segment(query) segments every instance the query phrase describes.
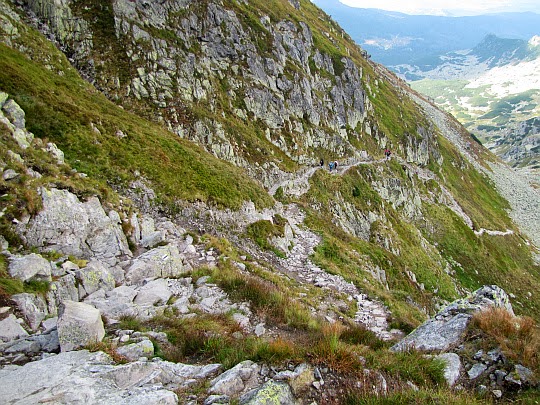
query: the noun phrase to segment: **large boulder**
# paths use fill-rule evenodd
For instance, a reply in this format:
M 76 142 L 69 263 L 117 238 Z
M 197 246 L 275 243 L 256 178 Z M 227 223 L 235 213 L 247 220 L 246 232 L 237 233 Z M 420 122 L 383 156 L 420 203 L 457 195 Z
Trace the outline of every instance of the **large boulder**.
M 66 274 L 50 284 L 48 293 L 47 294 L 48 311 L 50 315 L 56 316 L 58 313 L 58 308 L 63 301 L 79 301 L 79 295 L 75 277 L 71 274 Z
M 141 287 L 134 301 L 137 305 L 163 305 L 167 304 L 168 300 L 172 295 L 172 293 L 168 286 L 168 281 L 165 279 L 156 279 L 148 283 Z
M 40 255 L 33 253 L 25 256 L 11 256 L 8 268 L 9 273 L 12 277 L 17 278 L 23 281 L 35 280 L 46 281 L 51 281 L 52 277 L 52 270 L 51 263 Z
M 85 258 L 95 258 L 113 267 L 123 258 L 131 255 L 126 238 L 119 223 L 119 215 L 112 211 L 109 217 L 104 211 L 98 198 L 94 197 L 83 203 L 73 194 L 67 190 L 49 189 L 41 188 L 40 192 L 43 203 L 43 210 L 25 224 L 21 224 L 18 231 L 25 237 L 28 244 L 50 251 L 54 251 Z
M 93 307 L 84 303 L 69 301 L 64 301 L 59 308 L 59 316 L 57 325 L 58 331 L 58 335 L 62 352 L 75 350 L 91 343 L 100 342 L 105 335 L 104 326 L 101 317 L 100 311 Z
M 390 349 L 396 351 L 403 351 L 412 348 L 425 351 L 446 351 L 457 343 L 458 343 L 466 329 L 474 313 L 493 307 L 500 307 L 506 309 L 513 315 L 513 310 L 507 294 L 498 286 L 483 286 L 468 297 L 461 299 L 455 301 L 440 311 L 437 315 L 420 326 Z
M 251 385 L 256 385 L 256 381 L 252 381 L 257 375 L 259 367 L 256 363 L 246 360 L 233 367 L 214 379 L 210 383 L 210 387 L 208 391 L 210 394 L 214 394 L 232 396 L 237 395 L 243 392 L 247 389 L 252 388 Z
M 131 284 L 137 284 L 148 278 L 158 278 L 177 277 L 187 272 L 183 264 L 183 257 L 176 246 L 172 245 L 166 245 L 148 251 L 136 258 L 126 272 L 126 281 Z
M 141 363 L 139 367 L 112 366 L 110 357 L 101 352 L 91 353 L 87 351 L 75 351 L 48 357 L 42 360 L 29 363 L 21 367 L 0 370 L 0 403 L 7 404 L 30 404 L 44 403 L 67 404 L 102 404 L 119 405 L 138 404 L 175 405 L 179 402 L 176 394 L 153 382 L 160 377 L 159 363 Z

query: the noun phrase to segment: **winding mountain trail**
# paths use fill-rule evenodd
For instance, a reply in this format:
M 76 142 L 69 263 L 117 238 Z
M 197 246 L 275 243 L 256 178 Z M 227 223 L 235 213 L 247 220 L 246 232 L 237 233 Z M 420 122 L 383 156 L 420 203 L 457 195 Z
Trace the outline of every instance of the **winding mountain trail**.
M 345 280 L 342 276 L 328 273 L 313 263 L 310 258 L 321 241 L 321 237 L 308 229 L 302 226 L 305 216 L 296 204 L 289 204 L 283 213 L 288 219 L 294 234 L 293 247 L 285 259 L 279 259 L 280 265 L 299 282 L 312 284 L 323 289 L 332 290 L 346 295 L 348 301 L 356 301 L 356 311 L 354 320 L 375 333 L 382 339 L 388 340 L 394 337 L 392 333 L 388 331 L 388 324 L 387 319 L 390 313 L 382 303 L 368 298 L 366 294 L 360 292 L 354 284 Z
M 411 93 L 412 99 L 421 106 L 426 114 L 445 137 L 452 142 L 475 168 L 492 180 L 499 193 L 507 200 L 511 208 L 509 214 L 512 219 L 520 229 L 531 241 L 535 246 L 540 248 L 540 180 L 538 175 L 515 170 L 501 163 L 495 162 L 488 162 L 489 168 L 482 166 L 471 154 L 470 141 L 465 140 L 459 131 L 456 122 L 444 112 L 440 110 L 427 101 L 416 95 Z M 508 235 L 507 231 L 485 231 L 476 234 L 487 233 L 491 235 Z
M 280 186 L 286 194 L 293 195 L 298 197 L 308 192 L 310 187 L 309 183 L 309 179 L 314 175 L 317 170 L 327 170 L 331 174 L 338 175 L 342 175 L 349 169 L 361 165 L 371 165 L 384 162 L 387 159 L 373 160 L 361 160 L 353 158 L 354 159 L 347 159 L 342 162 L 338 161 L 338 168 L 329 171 L 327 166 L 319 166 L 304 168 L 292 174 L 292 177 L 278 182 L 270 187 L 268 192 L 273 197 Z

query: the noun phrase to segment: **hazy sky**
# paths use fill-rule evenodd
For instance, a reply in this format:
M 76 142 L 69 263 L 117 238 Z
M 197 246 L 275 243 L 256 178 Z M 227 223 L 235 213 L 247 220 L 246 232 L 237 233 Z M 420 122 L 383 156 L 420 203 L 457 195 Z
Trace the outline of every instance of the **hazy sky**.
M 400 12 L 410 14 L 450 15 L 454 16 L 473 15 L 497 12 L 516 12 L 531 11 L 536 13 L 540 13 L 540 0 L 470 0 L 466 1 L 446 0 L 343 0 L 339 0 L 343 3 L 350 6 L 362 8 L 375 8 Z

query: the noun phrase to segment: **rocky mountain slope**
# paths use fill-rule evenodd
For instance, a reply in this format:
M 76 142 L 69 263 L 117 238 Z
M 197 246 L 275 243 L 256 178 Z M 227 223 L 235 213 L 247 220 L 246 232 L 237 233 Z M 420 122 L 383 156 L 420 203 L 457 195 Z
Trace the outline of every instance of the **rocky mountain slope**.
M 477 400 L 443 387 L 449 384 L 472 389 L 482 385 L 487 396 L 512 398 L 535 386 L 538 364 L 535 326 L 516 332 L 511 325 L 531 325 L 540 318 L 538 250 L 540 217 L 537 179 L 522 178 L 501 164 L 450 117 L 419 96 L 388 70 L 370 61 L 340 28 L 309 1 L 202 1 L 1 1 L 0 8 L 1 199 L 0 293 L 2 298 L 0 377 L 2 402 L 119 403 L 262 403 L 270 398 L 278 403 L 341 403 L 368 398 L 438 398 L 446 403 Z M 434 360 L 412 350 L 389 349 L 392 343 L 459 297 L 459 329 L 445 310 L 454 339 L 445 349 L 427 349 L 434 354 L 453 351 L 452 361 Z M 506 307 L 512 339 L 530 342 L 522 351 L 503 345 L 474 313 L 489 307 Z M 468 352 L 485 344 L 499 353 L 480 371 L 483 355 L 472 358 Z M 392 159 L 384 160 L 383 149 L 392 149 Z M 46 379 L 35 378 L 45 370 L 54 370 Z M 337 170 L 318 164 L 338 161 Z M 454 348 L 461 340 L 468 350 Z

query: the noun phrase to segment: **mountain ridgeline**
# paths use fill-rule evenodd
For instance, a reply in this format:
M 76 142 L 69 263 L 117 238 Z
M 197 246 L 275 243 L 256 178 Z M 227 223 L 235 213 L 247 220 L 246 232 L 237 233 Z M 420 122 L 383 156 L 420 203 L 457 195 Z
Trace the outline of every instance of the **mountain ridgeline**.
M 372 61 L 332 19 L 308 0 L 159 0 L 27 0 L 19 2 L 0 0 L 0 104 L 2 108 L 0 161 L 2 169 L 0 295 L 9 307 L 23 298 L 43 301 L 43 319 L 57 315 L 61 352 L 64 318 L 84 304 L 92 315 L 98 309 L 109 323 L 106 339 L 117 345 L 151 338 L 157 355 L 173 362 L 212 361 L 241 372 L 234 390 L 217 377 L 199 390 L 163 362 L 144 362 L 177 399 L 221 394 L 244 403 L 252 403 L 254 382 L 275 384 L 302 403 L 354 400 L 356 395 L 394 394 L 411 383 L 430 393 L 443 381 L 441 364 L 416 353 L 390 352 L 388 342 L 415 328 L 445 305 L 484 286 L 468 311 L 490 302 L 509 308 L 507 291 L 517 314 L 540 320 L 539 217 L 538 189 L 503 165 L 457 122 L 424 99 L 388 69 Z M 37 257 L 55 270 L 36 285 L 31 275 L 18 281 L 20 263 Z M 302 365 L 280 373 L 251 361 Z M 189 373 L 207 379 L 220 365 Z M 363 375 L 366 389 L 355 392 L 357 372 Z M 316 379 L 298 389 L 306 369 Z M 464 380 L 465 388 L 490 379 L 488 371 L 475 382 Z M 104 362 L 86 352 L 83 362 Z M 86 369 L 71 374 L 90 379 Z M 79 214 L 84 221 L 83 231 L 75 224 Z M 112 403 L 113 393 L 102 391 L 102 396 Z M 93 378 L 108 378 L 102 368 Z M 43 328 L 33 317 L 32 330 Z M 536 356 L 529 366 L 536 373 Z M 403 368 L 412 362 L 415 372 Z

